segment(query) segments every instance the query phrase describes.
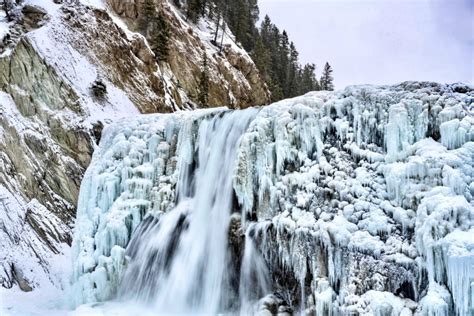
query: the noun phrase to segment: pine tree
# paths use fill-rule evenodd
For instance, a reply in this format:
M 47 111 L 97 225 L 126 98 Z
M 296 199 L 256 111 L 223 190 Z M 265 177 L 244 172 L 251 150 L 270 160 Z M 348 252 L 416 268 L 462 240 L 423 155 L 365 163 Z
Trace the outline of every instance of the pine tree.
M 260 35 L 264 45 L 267 47 L 270 47 L 270 39 L 271 35 L 270 35 L 272 27 L 272 23 L 268 15 L 266 15 L 263 20 L 261 24 L 260 31 Z
M 186 14 L 186 19 L 189 20 L 194 23 L 198 23 L 197 22 L 202 11 L 202 4 L 201 0 L 189 0 L 187 1 Z
M 316 78 L 315 71 L 315 65 L 313 64 L 306 64 L 303 68 L 301 72 L 301 80 L 299 84 L 300 88 L 299 94 L 304 94 L 311 91 L 318 90 L 319 90 L 319 85 Z
M 208 106 L 209 96 L 209 80 L 208 71 L 209 73 L 208 64 L 208 58 L 206 53 L 204 52 L 202 59 L 201 71 L 199 79 L 199 85 L 198 104 L 203 107 Z
M 259 35 L 256 40 L 255 46 L 251 54 L 252 59 L 263 77 L 266 81 L 268 79 L 266 79 L 269 74 L 269 70 L 271 66 L 271 62 L 270 55 L 268 50 L 263 43 L 262 39 Z
M 300 66 L 298 61 L 298 57 L 299 55 L 293 42 L 290 43 L 289 51 L 290 57 L 287 83 L 288 81 L 288 97 L 293 97 L 298 95 L 298 83 L 299 79 L 298 74 L 300 70 Z
M 210 11 L 209 9 L 210 17 L 211 19 L 215 20 L 215 24 L 214 37 L 212 43 L 217 46 L 218 46 L 218 39 L 219 31 L 222 23 L 222 27 L 224 27 L 223 23 L 225 23 L 224 19 L 225 13 L 227 9 L 227 4 L 225 0 L 213 0 L 214 4 L 214 9 L 213 7 Z
M 290 53 L 289 40 L 288 35 L 285 30 L 284 30 L 280 37 L 279 46 L 279 71 L 278 76 L 280 84 L 283 90 L 284 97 L 289 97 L 290 93 L 289 92 L 290 88 L 288 78 L 289 80 L 290 57 Z
M 201 16 L 206 16 L 215 23 L 212 42 L 217 46 L 222 46 L 226 25 L 234 35 L 236 41 L 240 42 L 245 50 L 249 52 L 262 77 L 271 93 L 273 101 L 295 96 L 309 91 L 320 90 L 320 84 L 316 77 L 314 64 L 301 65 L 298 60 L 298 52 L 294 44 L 290 40 L 286 31 L 281 32 L 267 14 L 263 19 L 260 28 L 256 27 L 259 12 L 257 0 L 187 0 L 185 10 L 187 18 L 196 23 Z M 327 88 L 333 89 L 331 69 L 328 73 L 328 78 Z M 204 104 L 204 94 L 200 92 L 199 103 Z M 206 82 L 205 77 L 202 73 L 200 82 Z M 325 84 L 326 77 L 321 79 Z M 204 91 L 207 89 L 199 89 Z
M 321 89 L 324 90 L 330 91 L 334 90 L 333 77 L 332 72 L 333 72 L 332 68 L 327 61 L 326 63 L 323 70 L 323 72 L 320 81 Z
M 181 1 L 179 0 L 173 0 L 174 5 L 178 8 L 181 8 Z
M 153 39 L 153 46 L 155 54 L 158 60 L 162 61 L 166 60 L 169 54 L 169 44 L 170 32 L 168 23 L 165 18 L 162 12 L 160 11 L 157 16 L 156 21 L 156 28 L 154 32 Z
M 155 5 L 155 1 L 153 0 L 145 0 L 143 4 L 142 12 L 143 12 L 142 16 L 139 19 L 139 30 L 142 32 L 146 33 L 149 28 L 149 25 L 155 17 L 156 15 Z

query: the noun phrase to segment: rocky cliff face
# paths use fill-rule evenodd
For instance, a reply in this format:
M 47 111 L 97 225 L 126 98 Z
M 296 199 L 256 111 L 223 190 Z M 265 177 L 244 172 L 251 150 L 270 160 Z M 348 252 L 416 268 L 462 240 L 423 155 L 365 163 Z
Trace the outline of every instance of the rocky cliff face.
M 223 35 L 221 31 L 217 36 L 223 45 L 222 49 L 211 43 L 215 26 L 213 22 L 206 20 L 201 20 L 197 26 L 187 22 L 183 14 L 167 1 L 156 0 L 157 9 L 163 13 L 170 26 L 170 55 L 166 62 L 160 64 L 167 72 L 172 74 L 171 80 L 175 85 L 179 85 L 193 97 L 197 97 L 203 54 L 207 53 L 209 60 L 210 89 L 209 106 L 220 106 L 225 105 L 234 108 L 244 108 L 250 106 L 267 104 L 269 99 L 269 93 L 264 85 L 254 64 L 248 55 L 234 39 L 227 29 Z M 138 22 L 143 15 L 143 1 L 137 0 L 109 0 L 108 2 L 116 14 L 123 19 L 131 30 L 138 31 Z M 151 30 L 147 29 L 142 32 L 149 37 Z
M 211 81 L 210 106 L 223 104 L 242 107 L 257 103 L 267 103 L 268 93 L 248 55 L 235 45 L 227 45 L 222 54 L 209 43 L 200 27 L 185 23 L 177 10 L 165 1 L 156 3 L 166 11 L 173 26 L 173 33 L 170 63 L 157 63 L 146 39 L 134 31 L 133 17 L 140 14 L 140 5 L 134 2 L 70 1 L 32 1 L 23 2 L 15 8 L 12 21 L 7 21 L 4 12 L 0 11 L 0 238 L 0 284 L 7 288 L 18 285 L 22 290 L 29 290 L 44 283 L 57 282 L 51 262 L 67 250 L 71 242 L 71 234 L 82 176 L 100 137 L 102 127 L 119 118 L 143 113 L 166 112 L 195 108 L 194 97 L 197 87 L 195 76 L 200 71 L 201 55 L 205 49 L 210 57 Z M 226 41 L 231 41 L 232 35 L 226 35 Z

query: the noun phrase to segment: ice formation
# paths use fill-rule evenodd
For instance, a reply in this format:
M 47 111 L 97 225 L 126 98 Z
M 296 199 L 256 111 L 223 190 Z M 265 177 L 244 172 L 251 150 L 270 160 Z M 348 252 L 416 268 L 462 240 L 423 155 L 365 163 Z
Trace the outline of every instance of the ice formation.
M 74 303 L 104 301 L 115 297 L 147 303 L 162 312 L 202 312 L 281 313 L 304 312 L 319 315 L 359 314 L 364 315 L 469 315 L 473 313 L 474 289 L 474 119 L 463 111 L 465 98 L 474 95 L 470 87 L 409 82 L 395 86 L 354 86 L 339 92 L 316 92 L 261 108 L 238 111 L 219 109 L 146 116 L 117 123 L 107 128 L 82 184 L 73 248 L 74 264 Z

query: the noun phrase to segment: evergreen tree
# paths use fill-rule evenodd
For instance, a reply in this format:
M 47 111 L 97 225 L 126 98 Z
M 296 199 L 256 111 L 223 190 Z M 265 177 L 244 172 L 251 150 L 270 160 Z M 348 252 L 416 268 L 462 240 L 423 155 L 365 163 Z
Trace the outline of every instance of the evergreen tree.
M 202 0 L 187 0 L 186 13 L 186 19 L 189 20 L 194 23 L 198 23 L 197 22 L 203 10 L 203 5 L 201 1 Z
M 300 70 L 300 66 L 298 61 L 298 57 L 299 55 L 293 42 L 290 43 L 289 51 L 290 57 L 287 82 L 288 86 L 288 95 L 289 97 L 293 97 L 298 95 L 298 74 Z
M 288 34 L 284 30 L 281 34 L 279 29 L 273 24 L 268 16 L 265 16 L 260 27 L 260 31 L 257 35 L 256 43 L 251 55 L 257 67 L 261 73 L 272 95 L 272 101 L 277 101 L 283 98 L 291 97 L 315 90 L 319 90 L 319 84 L 315 74 L 315 66 L 312 64 L 305 65 L 302 69 L 298 59 L 298 53 L 294 44 L 289 42 Z
M 173 0 L 174 5 L 179 9 L 180 7 L 181 9 L 181 4 L 182 6 L 181 1 L 182 0 Z
M 290 95 L 289 77 L 290 59 L 290 54 L 289 39 L 287 34 L 285 30 L 284 30 L 280 37 L 279 57 L 279 61 L 278 63 L 279 67 L 278 80 L 283 91 L 284 96 L 287 97 Z
M 149 28 L 149 24 L 152 22 L 156 15 L 155 5 L 155 1 L 153 0 L 145 0 L 143 4 L 143 11 L 142 9 L 143 14 L 139 19 L 139 23 L 138 21 L 140 31 L 146 33 Z
M 268 47 L 270 42 L 270 34 L 272 26 L 272 24 L 271 20 L 268 15 L 265 15 L 265 16 L 261 24 L 260 30 L 260 34 L 264 44 Z
M 204 53 L 202 59 L 201 71 L 199 79 L 199 83 L 198 104 L 203 107 L 208 106 L 209 96 L 209 79 L 208 72 L 209 74 L 208 63 L 208 58 L 206 53 Z
M 268 50 L 263 43 L 262 37 L 258 36 L 256 40 L 255 46 L 251 54 L 252 59 L 259 70 L 264 80 L 266 81 L 270 80 L 269 75 L 271 65 L 271 61 L 270 54 Z
M 321 88 L 316 76 L 314 63 L 301 66 L 298 59 L 298 52 L 294 44 L 290 40 L 286 31 L 281 32 L 267 15 L 263 18 L 260 28 L 256 27 L 259 12 L 257 0 L 186 0 L 186 17 L 193 22 L 197 22 L 200 17 L 206 16 L 216 24 L 213 33 L 213 45 L 222 46 L 226 25 L 234 35 L 237 42 L 241 43 L 244 49 L 249 52 L 263 79 L 266 83 L 272 95 L 272 102 L 285 98 L 291 97 Z M 331 70 L 330 67 L 320 80 L 326 88 L 333 89 Z M 202 100 L 205 94 L 200 93 L 200 104 L 206 104 Z M 200 82 L 205 82 L 205 76 L 201 75 Z M 199 89 L 204 91 L 207 89 Z
M 270 89 L 271 94 L 271 98 L 272 102 L 275 102 L 284 99 L 285 97 L 284 93 L 280 85 L 272 80 L 271 79 L 268 83 L 268 85 Z
M 320 80 L 321 88 L 322 90 L 326 90 L 330 91 L 334 90 L 333 77 L 332 72 L 333 72 L 332 68 L 327 61 L 326 63 L 323 70 L 323 72 Z
M 153 35 L 153 48 L 158 60 L 162 61 L 166 60 L 169 54 L 169 44 L 170 32 L 168 23 L 165 18 L 161 10 L 156 17 L 156 28 Z
M 214 7 L 211 7 L 209 11 L 210 16 L 211 20 L 215 20 L 215 26 L 214 35 L 212 43 L 217 46 L 218 46 L 218 39 L 219 31 L 224 32 L 224 29 L 223 31 L 225 21 L 224 19 L 225 13 L 227 9 L 227 4 L 226 0 L 213 0 Z
M 315 65 L 313 64 L 306 64 L 303 68 L 301 72 L 301 76 L 299 85 L 300 89 L 299 94 L 304 94 L 310 91 L 319 90 L 319 84 L 316 78 L 315 71 Z

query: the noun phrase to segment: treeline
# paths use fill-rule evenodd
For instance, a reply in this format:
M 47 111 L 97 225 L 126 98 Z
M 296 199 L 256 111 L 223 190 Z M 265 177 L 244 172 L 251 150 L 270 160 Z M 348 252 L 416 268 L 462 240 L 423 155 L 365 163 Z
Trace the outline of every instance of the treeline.
M 252 58 L 263 76 L 272 94 L 272 101 L 276 101 L 285 98 L 293 97 L 311 91 L 324 89 L 329 90 L 333 89 L 332 69 L 328 63 L 325 68 L 324 80 L 318 81 L 316 74 L 316 66 L 312 64 L 301 65 L 298 58 L 299 54 L 293 42 L 290 41 L 286 31 L 281 32 L 276 25 L 272 23 L 268 15 L 265 16 L 255 39 L 255 46 L 251 53 Z
M 258 0 L 188 0 L 184 2 L 180 0 L 174 0 L 175 5 L 183 9 L 187 19 L 195 23 L 202 17 L 206 17 L 214 21 L 214 45 L 220 46 L 219 38 L 225 31 L 225 24 L 229 27 L 231 32 L 235 35 L 236 39 L 251 56 L 272 93 L 272 101 L 277 101 L 285 98 L 292 97 L 316 90 L 333 90 L 333 70 L 327 62 L 318 81 L 316 74 L 316 66 L 312 64 L 301 65 L 299 61 L 299 54 L 293 42 L 291 42 L 285 30 L 281 31 L 266 15 L 258 29 L 256 25 L 259 18 Z
M 259 18 L 259 12 L 257 0 L 189 0 L 185 1 L 179 0 L 174 0 L 175 5 L 185 9 L 186 18 L 196 24 L 201 17 L 208 17 L 215 23 L 214 40 L 217 46 L 219 42 L 218 35 L 225 31 L 223 20 L 227 24 L 237 41 L 241 43 L 245 50 L 250 52 L 253 48 L 255 43 L 255 38 L 258 32 L 256 25 Z

